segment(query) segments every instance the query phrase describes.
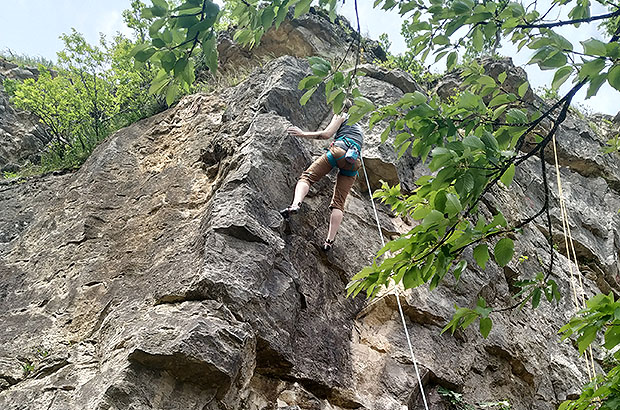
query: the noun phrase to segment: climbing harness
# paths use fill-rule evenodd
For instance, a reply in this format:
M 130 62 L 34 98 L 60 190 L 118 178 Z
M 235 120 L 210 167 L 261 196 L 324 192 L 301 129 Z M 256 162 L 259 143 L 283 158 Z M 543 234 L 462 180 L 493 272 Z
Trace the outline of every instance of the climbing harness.
M 346 153 L 344 157 L 347 162 L 351 163 L 355 163 L 359 159 L 361 151 L 361 146 L 353 140 L 345 136 L 336 137 L 336 141 L 343 141 L 347 147 Z
M 557 151 L 555 134 L 552 139 L 555 163 L 556 176 L 558 188 L 558 194 L 562 219 L 562 224 L 566 250 L 567 257 L 569 260 L 569 266 L 571 281 L 570 281 L 573 294 L 573 304 L 576 311 L 580 310 L 580 307 L 585 309 L 587 307 L 586 303 L 584 287 L 580 272 L 573 239 L 568 220 L 568 214 L 564 198 Z M 596 379 L 596 372 L 594 364 L 592 347 L 590 345 L 584 357 L 588 374 L 590 380 Z M 580 291 L 581 301 L 578 296 L 575 276 L 578 278 Z M 576 272 L 573 271 L 573 264 L 574 262 Z
M 338 167 L 337 162 L 339 160 L 345 158 L 346 154 L 340 157 L 336 158 L 334 156 L 330 150 L 328 150 L 326 154 L 327 155 L 327 159 L 331 166 L 334 167 Z M 347 170 L 339 167 L 339 171 L 341 175 L 354 177 L 358 175 L 358 171 L 354 170 Z
M 394 295 L 395 295 L 403 327 L 416 374 L 425 409 L 429 410 L 429 409 L 422 381 L 420 375 L 416 359 L 414 354 L 410 337 L 403 312 L 398 291 L 396 287 L 394 287 Z M 362 156 L 360 156 L 363 169 L 374 214 L 382 246 L 385 247 L 385 240 L 384 240 L 377 211 L 374 202 L 372 192 Z

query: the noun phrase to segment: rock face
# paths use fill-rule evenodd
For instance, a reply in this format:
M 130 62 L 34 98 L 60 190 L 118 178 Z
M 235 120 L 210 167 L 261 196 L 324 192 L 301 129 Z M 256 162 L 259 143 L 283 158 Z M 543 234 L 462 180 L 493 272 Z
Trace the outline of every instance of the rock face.
M 28 161 L 33 162 L 38 162 L 38 156 L 50 139 L 43 126 L 32 116 L 22 111 L 16 109 L 9 103 L 9 99 L 2 86 L 4 79 L 23 80 L 30 78 L 36 79 L 38 75 L 38 70 L 34 68 L 22 68 L 5 60 L 0 59 L 0 177 L 3 172 L 15 172 Z
M 380 244 L 366 187 L 361 177 L 347 202 L 346 215 L 333 252 L 325 255 L 317 248 L 326 233 L 333 174 L 313 186 L 301 213 L 285 223 L 276 211 L 289 203 L 296 178 L 326 144 L 287 136 L 285 129 L 291 124 L 313 130 L 329 118 L 328 107 L 318 93 L 302 108 L 297 84 L 309 71 L 306 61 L 283 56 L 258 69 L 244 82 L 219 94 L 198 94 L 184 98 L 176 107 L 117 132 L 101 144 L 78 172 L 0 185 L 0 338 L 0 408 L 5 409 L 404 409 L 422 409 L 422 399 L 392 292 L 368 304 L 363 298 L 348 299 L 344 296 L 347 279 L 371 261 Z M 544 224 L 532 224 L 519 239 L 517 254 L 528 256 L 502 269 L 490 263 L 485 272 L 471 264 L 458 283 L 449 278 L 432 294 L 422 287 L 402 294 L 401 299 L 431 409 L 454 409 L 440 387 L 461 392 L 468 403 L 508 401 L 513 410 L 548 410 L 577 392 L 588 375 L 572 344 L 558 342 L 557 329 L 571 316 L 569 261 L 560 254 L 555 276 L 565 296 L 558 306 L 546 304 L 534 312 L 517 310 L 494 317 L 494 328 L 486 341 L 473 329 L 440 336 L 456 305 L 473 306 L 480 295 L 494 305 L 510 305 L 516 271 L 528 278 L 541 269 L 537 259 L 547 260 Z M 585 125 L 573 119 L 559 135 L 562 170 L 573 232 L 588 294 L 605 285 L 617 289 L 620 197 L 615 181 L 617 158 L 598 157 L 599 140 Z M 413 189 L 415 179 L 428 171 L 408 155 L 399 161 L 390 147 L 380 145 L 380 127 L 367 133 L 364 157 L 374 190 L 382 179 L 401 183 L 404 189 Z M 511 221 L 523 217 L 543 203 L 540 165 L 533 160 L 518 171 L 515 191 L 496 190 L 484 203 L 487 210 L 499 205 Z M 360 78 L 362 93 L 378 104 L 393 101 L 417 86 L 401 74 L 393 76 L 376 74 Z M 409 226 L 379 205 L 383 234 L 394 236 Z M 600 165 L 600 172 L 581 165 L 572 168 L 575 158 Z
M 262 59 L 285 55 L 304 57 L 320 55 L 332 60 L 342 60 L 344 57 L 348 64 L 355 64 L 354 48 L 349 46 L 358 40 L 358 35 L 356 31 L 345 18 L 338 15 L 332 25 L 328 16 L 321 10 L 311 6 L 310 12 L 294 20 L 292 10 L 277 30 L 269 30 L 263 37 L 259 45 L 251 50 L 239 46 L 232 38 L 232 34 L 227 32 L 221 33 L 218 39 L 218 52 L 221 69 L 234 71 L 240 67 L 259 64 Z M 362 62 L 386 61 L 387 55 L 378 42 L 363 37 L 362 41 L 363 49 L 360 58 Z

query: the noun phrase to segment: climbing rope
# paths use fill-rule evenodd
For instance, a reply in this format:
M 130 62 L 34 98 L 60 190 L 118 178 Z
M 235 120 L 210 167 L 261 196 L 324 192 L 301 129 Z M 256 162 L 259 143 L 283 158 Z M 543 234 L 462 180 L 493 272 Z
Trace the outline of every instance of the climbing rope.
M 397 287 L 394 287 L 394 294 L 396 297 L 398 307 L 410 353 L 413 362 L 416 375 L 423 401 L 425 409 L 429 410 L 424 389 L 416 359 L 414 354 L 412 345 L 402 308 Z M 376 206 L 375 206 L 372 192 L 363 159 L 363 158 L 360 154 L 360 157 L 362 164 L 370 198 L 377 226 L 380 239 L 383 247 L 385 247 L 385 242 L 381 228 Z
M 565 243 L 567 257 L 569 260 L 569 266 L 571 281 L 571 288 L 573 292 L 573 304 L 576 311 L 582 308 L 587 308 L 586 304 L 585 293 L 577 258 L 571 231 L 568 219 L 568 213 L 564 199 L 557 152 L 555 134 L 552 139 L 554 152 L 555 166 L 559 200 L 562 219 L 562 225 Z M 584 357 L 588 374 L 590 380 L 596 378 L 596 372 L 594 364 L 592 347 L 590 346 Z M 575 276 L 579 279 L 579 284 L 581 300 L 578 298 Z M 576 274 L 573 270 L 573 262 L 575 266 Z

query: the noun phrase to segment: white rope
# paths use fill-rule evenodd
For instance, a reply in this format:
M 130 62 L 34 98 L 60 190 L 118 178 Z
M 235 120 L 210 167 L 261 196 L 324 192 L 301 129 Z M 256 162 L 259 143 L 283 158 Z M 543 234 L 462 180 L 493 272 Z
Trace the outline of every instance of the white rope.
M 559 201 L 562 220 L 562 224 L 566 250 L 570 273 L 571 282 L 571 287 L 573 291 L 573 299 L 575 311 L 578 311 L 580 307 L 584 309 L 587 307 L 585 295 L 585 291 L 580 271 L 569 222 L 568 217 L 568 213 L 564 197 L 559 165 L 555 135 L 552 137 L 555 165 Z M 590 345 L 584 355 L 589 380 L 596 379 L 596 371 L 593 356 L 592 346 Z M 575 281 L 575 275 L 579 280 L 579 285 L 581 300 L 581 307 L 577 292 L 577 287 Z M 572 262 L 575 266 L 576 274 L 573 273 Z
M 405 333 L 409 349 L 414 366 L 419 386 L 425 409 L 429 410 L 425 394 L 424 389 L 416 359 L 414 354 L 412 345 L 405 319 L 403 312 L 397 287 L 395 287 L 394 290 L 400 315 Z M 385 241 L 382 233 L 379 219 L 376 207 L 375 206 L 372 192 L 362 156 L 360 154 L 360 157 L 362 164 L 370 198 L 373 209 L 378 230 L 381 241 L 383 247 L 385 247 Z

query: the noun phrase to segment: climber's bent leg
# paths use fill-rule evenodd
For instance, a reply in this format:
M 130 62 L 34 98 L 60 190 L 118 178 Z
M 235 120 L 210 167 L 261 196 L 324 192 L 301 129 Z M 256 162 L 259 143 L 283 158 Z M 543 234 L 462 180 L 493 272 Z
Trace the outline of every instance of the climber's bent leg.
M 292 204 L 287 208 L 280 211 L 281 215 L 285 218 L 287 218 L 292 214 L 296 213 L 307 194 L 311 185 L 316 182 L 317 182 L 330 171 L 332 167 L 328 160 L 326 155 L 322 155 L 309 166 L 302 174 L 296 185 L 294 197 Z

